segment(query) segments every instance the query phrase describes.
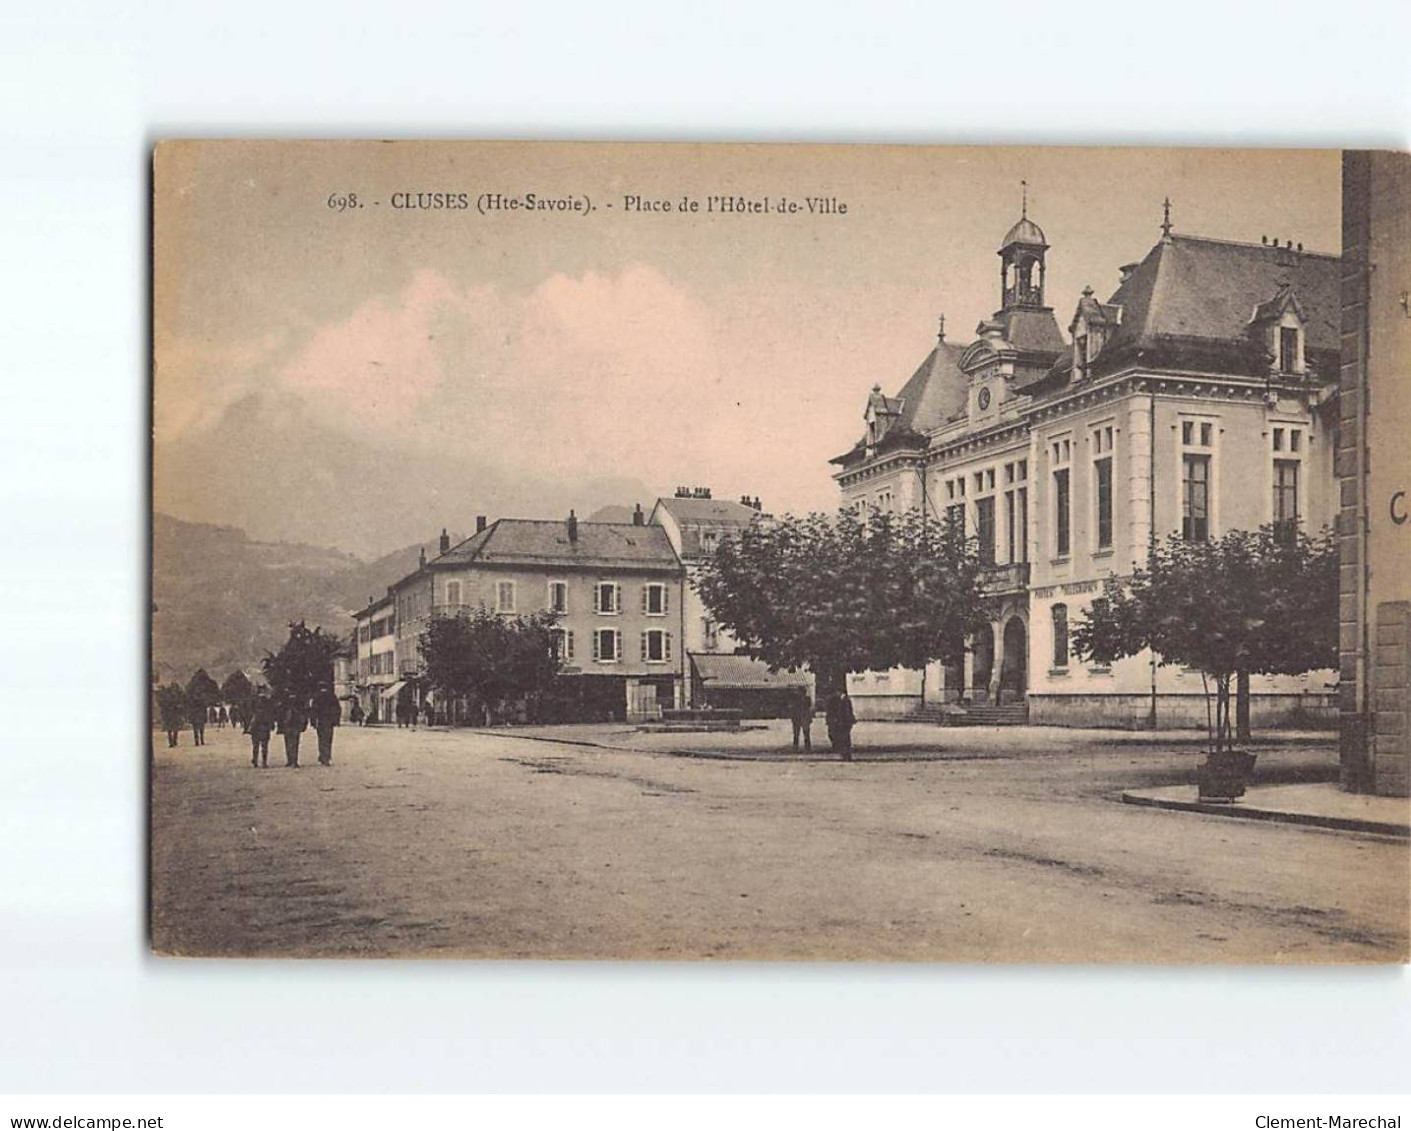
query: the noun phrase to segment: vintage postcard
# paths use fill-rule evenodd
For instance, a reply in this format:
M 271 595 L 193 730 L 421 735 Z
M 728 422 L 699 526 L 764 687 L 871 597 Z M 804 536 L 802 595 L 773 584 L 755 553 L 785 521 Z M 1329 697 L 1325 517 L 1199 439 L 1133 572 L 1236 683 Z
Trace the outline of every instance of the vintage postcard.
M 150 942 L 161 955 L 1165 963 L 1388 963 L 1407 962 L 1411 753 L 1411 457 L 1404 439 L 1411 424 L 1411 160 L 1390 152 L 773 145 L 171 141 L 154 150 Z

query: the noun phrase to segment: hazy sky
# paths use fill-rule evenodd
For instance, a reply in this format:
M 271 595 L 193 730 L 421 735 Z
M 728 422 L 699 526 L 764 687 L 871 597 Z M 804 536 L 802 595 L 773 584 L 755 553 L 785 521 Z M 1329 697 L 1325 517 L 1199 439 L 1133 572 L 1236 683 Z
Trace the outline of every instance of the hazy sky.
M 1065 328 L 1084 284 L 1104 298 L 1116 287 L 1118 265 L 1141 258 L 1158 238 L 1162 199 L 1170 194 L 1176 231 L 1256 242 L 1266 234 L 1328 252 L 1338 251 L 1340 155 L 1335 151 L 976 149 L 881 147 L 213 143 L 164 148 L 157 159 L 157 450 L 219 426 L 226 408 L 253 392 L 288 399 L 354 444 L 395 452 L 472 454 L 513 476 L 574 481 L 603 476 L 638 480 L 654 495 L 684 484 L 710 484 L 719 498 L 758 493 L 772 511 L 833 507 L 837 499 L 827 460 L 855 442 L 868 389 L 876 382 L 893 394 L 930 350 L 943 311 L 950 340 L 965 340 L 998 305 L 998 242 L 1020 213 L 1020 179 L 1028 181 L 1029 213 L 1048 238 L 1048 297 Z M 625 195 L 671 200 L 716 195 L 837 197 L 847 215 L 626 214 Z M 474 205 L 481 192 L 588 197 L 594 213 L 479 213 Z M 392 208 L 393 192 L 467 193 L 469 210 L 415 211 Z M 353 190 L 365 207 L 341 213 L 328 208 L 329 194 Z M 187 493 L 189 518 L 203 518 L 199 490 Z M 212 475 L 259 475 L 259 469 L 212 468 Z

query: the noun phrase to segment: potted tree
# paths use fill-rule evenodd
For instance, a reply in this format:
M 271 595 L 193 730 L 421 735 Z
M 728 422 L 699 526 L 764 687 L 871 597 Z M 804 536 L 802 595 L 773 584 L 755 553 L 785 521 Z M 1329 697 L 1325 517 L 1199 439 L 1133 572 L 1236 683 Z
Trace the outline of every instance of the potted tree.
M 1178 664 L 1200 672 L 1205 693 L 1208 748 L 1196 774 L 1200 800 L 1228 804 L 1243 796 L 1255 765 L 1255 754 L 1235 746 L 1232 689 L 1247 687 L 1249 674 L 1295 674 L 1337 664 L 1337 547 L 1327 530 L 1314 537 L 1297 530 L 1269 525 L 1254 531 L 1233 531 L 1217 540 L 1186 540 L 1175 534 L 1149 549 L 1147 565 L 1135 569 L 1129 579 L 1112 578 L 1073 630 L 1074 651 L 1103 664 L 1152 648 L 1162 664 Z

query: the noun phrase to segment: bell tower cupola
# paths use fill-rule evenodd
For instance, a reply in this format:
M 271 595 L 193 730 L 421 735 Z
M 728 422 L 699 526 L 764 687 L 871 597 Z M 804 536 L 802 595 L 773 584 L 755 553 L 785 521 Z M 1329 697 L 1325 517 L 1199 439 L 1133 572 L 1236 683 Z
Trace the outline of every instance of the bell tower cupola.
M 1021 182 L 1023 193 L 1020 220 L 1013 225 L 1006 235 L 998 254 L 1001 260 L 1002 296 L 1002 310 L 1019 308 L 1044 309 L 1045 254 L 1049 247 L 1041 228 L 1027 217 L 1027 182 Z

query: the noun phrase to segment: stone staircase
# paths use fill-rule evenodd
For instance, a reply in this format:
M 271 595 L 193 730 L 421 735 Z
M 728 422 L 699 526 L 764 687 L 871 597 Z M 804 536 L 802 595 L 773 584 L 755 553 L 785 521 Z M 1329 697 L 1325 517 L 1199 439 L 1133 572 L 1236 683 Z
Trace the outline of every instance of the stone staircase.
M 916 721 L 951 726 L 1027 726 L 1029 713 L 1027 703 L 1014 703 L 999 705 L 972 705 L 967 707 L 926 705 L 909 716 Z

